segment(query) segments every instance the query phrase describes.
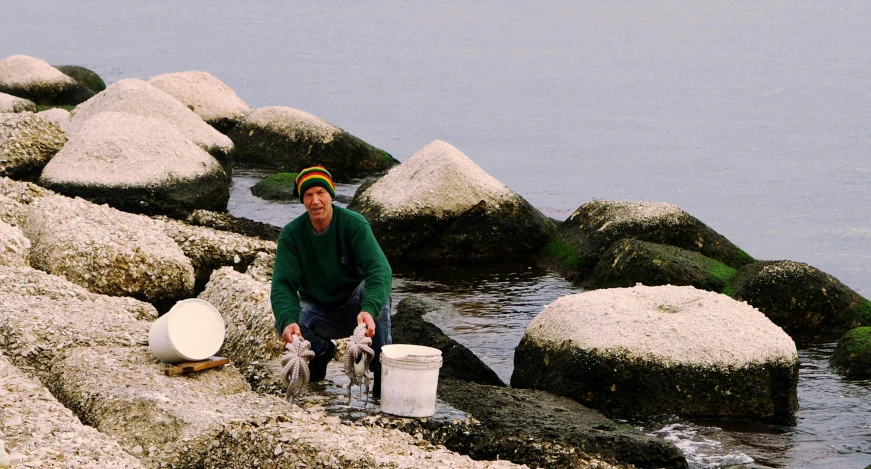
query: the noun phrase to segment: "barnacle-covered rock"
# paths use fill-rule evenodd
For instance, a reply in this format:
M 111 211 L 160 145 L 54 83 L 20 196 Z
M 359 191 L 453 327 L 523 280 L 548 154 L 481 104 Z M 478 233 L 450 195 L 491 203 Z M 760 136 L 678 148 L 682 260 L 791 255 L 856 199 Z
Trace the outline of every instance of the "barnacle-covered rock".
M 280 374 L 270 372 L 269 363 L 280 358 L 284 350 L 284 342 L 275 330 L 273 314 L 270 299 L 270 285 L 238 272 L 229 267 L 224 267 L 213 272 L 206 288 L 198 297 L 215 306 L 222 314 L 226 327 L 224 343 L 219 353 L 230 358 L 244 373 L 255 389 L 259 389 L 263 380 L 262 386 L 282 389 Z
M 555 225 L 525 200 L 488 174 L 460 151 L 446 142 L 433 141 L 371 186 L 361 186 L 348 208 L 365 216 L 385 253 L 389 259 L 429 262 L 465 262 L 509 260 L 532 256 L 555 230 Z
M 79 124 L 70 135 L 70 140 L 44 169 L 39 183 L 65 195 L 83 197 L 95 203 L 106 203 L 123 211 L 151 214 L 184 214 L 198 208 L 225 210 L 229 196 L 229 178 L 216 159 L 187 139 L 171 125 L 162 120 L 119 112 L 101 112 Z
M 62 108 L 53 108 L 37 113 L 37 116 L 47 121 L 57 125 L 66 132 L 69 132 L 71 126 L 70 123 L 70 111 Z
M 718 292 L 722 291 L 726 283 L 735 273 L 736 269 L 696 252 L 662 244 L 652 243 L 634 239 L 623 239 L 614 243 L 604 253 L 590 276 L 583 285 L 586 289 L 630 287 L 640 283 L 647 286 L 668 285 L 689 285 L 701 289 Z
M 0 92 L 9 94 L 30 100 L 37 104 L 54 105 L 76 105 L 90 98 L 94 93 L 89 89 L 50 65 L 43 60 L 23 55 L 13 55 L 0 60 Z
M 14 227 L 7 223 L 0 221 L 0 266 L 28 266 L 30 248 L 31 246 L 30 242 L 18 228 Z
M 6 176 L 18 179 L 35 179 L 43 168 L 63 147 L 67 140 L 66 133 L 56 124 L 47 121 L 35 114 L 34 113 L 0 114 L 0 176 Z
M 245 273 L 260 282 L 270 283 L 272 278 L 275 259 L 275 254 L 273 253 L 259 252 L 256 256 L 254 260 Z
M 235 159 L 241 165 L 296 172 L 308 166 L 324 165 L 336 181 L 345 181 L 380 173 L 398 163 L 394 158 L 384 151 L 374 147 L 328 122 L 306 112 L 284 106 L 272 106 L 258 109 L 251 113 L 228 134 L 236 146 Z
M 138 460 L 124 451 L 115 439 L 85 425 L 68 409 L 55 399 L 39 381 L 18 370 L 0 352 L 0 407 L 3 423 L 2 437 L 11 453 L 13 467 L 37 467 L 45 469 L 67 469 L 73 467 L 85 469 L 137 469 L 142 467 Z
M 8 94 L 0 92 L 0 113 L 38 112 L 36 104 L 29 100 Z
M 776 324 L 788 332 L 808 331 L 812 332 L 829 331 L 843 332 L 856 327 L 871 325 L 871 302 L 830 275 L 804 263 L 784 260 L 780 261 L 762 261 L 745 266 L 738 270 L 723 292 L 740 301 L 745 301 L 758 309 Z
M 214 270 L 224 266 L 229 266 L 240 272 L 244 272 L 260 253 L 270 253 L 274 255 L 277 243 L 201 226 L 194 226 L 175 220 L 162 217 L 161 223 L 166 234 L 174 240 L 190 260 L 194 268 L 196 280 L 195 290 L 202 290 Z
M 277 241 L 282 228 L 265 223 L 255 221 L 247 218 L 237 217 L 225 212 L 217 212 L 199 209 L 192 212 L 186 219 L 189 224 L 198 226 L 202 226 L 258 238 L 270 241 Z
M 0 346 L 11 360 L 20 366 L 25 365 L 33 367 L 40 376 L 46 374 L 58 352 L 71 347 L 107 345 L 116 346 L 133 346 L 146 343 L 150 322 L 158 316 L 153 306 L 130 298 L 120 298 L 94 294 L 60 277 L 27 267 L 0 267 L 0 325 Z
M 175 98 L 194 112 L 208 124 L 225 134 L 239 122 L 253 111 L 231 88 L 209 73 L 202 71 L 187 71 L 185 72 L 169 73 L 152 77 L 148 83 Z
M 637 287 L 596 290 L 562 297 L 549 305 L 530 323 L 515 353 L 515 366 L 511 381 L 513 387 L 538 389 L 572 398 L 611 417 L 629 418 L 669 413 L 687 416 L 752 417 L 791 422 L 797 409 L 798 358 L 795 345 L 790 337 L 755 308 L 723 295 L 686 286 Z
M 229 156 L 233 149 L 233 142 L 227 137 L 208 125 L 192 111 L 173 97 L 142 80 L 127 77 L 114 83 L 91 99 L 76 107 L 71 114 L 71 123 L 73 131 L 86 120 L 102 112 L 119 112 L 148 117 L 160 120 L 175 127 L 183 136 L 211 154 L 229 170 L 233 166 Z
M 53 192 L 31 183 L 13 180 L 6 177 L 0 177 L 0 220 L 13 226 L 19 226 L 23 220 L 27 205 L 39 198 L 49 194 L 53 194 Z
M 623 202 L 607 201 L 594 201 L 582 205 L 561 225 L 545 247 L 542 261 L 564 274 L 568 279 L 580 282 L 592 272 L 604 253 L 613 243 L 623 239 L 634 239 L 672 246 L 696 252 L 734 268 L 753 262 L 751 257 L 728 240 L 697 219 L 678 207 L 670 204 L 644 201 Z
M 192 264 L 175 242 L 165 234 L 158 222 L 144 216 L 124 213 L 104 205 L 96 205 L 81 199 L 54 195 L 44 197 L 28 206 L 21 228 L 32 243 L 31 265 L 47 272 L 63 276 L 93 292 L 115 296 L 129 296 L 154 303 L 173 302 L 190 296 L 193 292 L 194 278 Z

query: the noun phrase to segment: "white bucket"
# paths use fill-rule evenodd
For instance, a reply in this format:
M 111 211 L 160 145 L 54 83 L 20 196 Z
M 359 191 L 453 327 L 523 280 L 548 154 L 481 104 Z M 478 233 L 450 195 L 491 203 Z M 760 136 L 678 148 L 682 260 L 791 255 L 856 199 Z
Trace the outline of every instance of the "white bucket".
M 178 302 L 164 315 L 159 318 L 151 325 L 149 333 L 149 347 L 158 360 L 165 363 L 176 363 L 205 360 L 217 353 L 223 343 L 225 336 L 225 325 L 223 319 L 217 309 L 206 301 L 199 299 L 186 299 Z
M 381 412 L 406 417 L 428 417 L 434 414 L 439 370 L 442 364 L 441 351 L 434 348 L 416 345 L 395 344 L 383 346 L 380 359 L 382 365 L 381 376 Z

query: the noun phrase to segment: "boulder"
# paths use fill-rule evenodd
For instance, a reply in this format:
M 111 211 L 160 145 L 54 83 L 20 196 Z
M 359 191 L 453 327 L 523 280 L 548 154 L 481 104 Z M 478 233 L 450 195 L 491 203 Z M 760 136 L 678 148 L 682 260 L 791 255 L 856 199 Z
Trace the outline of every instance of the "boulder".
M 61 275 L 93 292 L 114 296 L 129 296 L 160 305 L 169 304 L 191 296 L 194 284 L 193 267 L 176 243 L 163 232 L 163 228 L 155 221 L 144 216 L 125 213 L 103 205 L 96 205 L 81 199 L 54 195 L 44 197 L 28 206 L 21 228 L 32 244 L 30 265 L 53 274 Z
M 844 334 L 839 340 L 836 348 L 831 358 L 831 363 L 834 369 L 841 374 L 849 378 L 866 378 L 871 377 L 871 327 L 866 326 L 853 329 Z
M 277 243 L 210 228 L 190 225 L 176 220 L 165 218 L 161 221 L 165 233 L 177 243 L 184 253 L 191 261 L 195 274 L 195 291 L 202 291 L 214 270 L 225 266 L 229 266 L 240 272 L 244 272 L 254 260 L 258 253 L 269 253 L 274 255 Z
M 130 298 L 118 298 L 94 294 L 60 277 L 26 267 L 0 267 L 0 323 L 4 324 L 0 332 L 0 347 L 15 365 L 32 367 L 40 377 L 46 376 L 59 353 L 66 349 L 81 346 L 133 346 L 146 343 L 151 320 L 158 316 L 154 307 Z
M 277 241 L 281 231 L 280 227 L 252 220 L 246 218 L 236 217 L 226 212 L 222 213 L 199 209 L 192 212 L 186 219 L 187 223 L 192 225 L 208 227 L 223 231 L 227 231 L 243 235 L 270 241 Z
M 37 112 L 36 104 L 29 100 L 8 94 L 0 92 L 0 113 Z
M 35 179 L 46 165 L 64 146 L 68 139 L 62 128 L 55 124 L 47 121 L 32 113 L 28 113 L 0 115 L 0 175 L 17 179 Z
M 562 297 L 549 305 L 530 323 L 515 353 L 515 366 L 511 381 L 513 387 L 538 389 L 569 397 L 601 411 L 611 418 L 635 418 L 670 413 L 691 417 L 751 418 L 793 423 L 797 407 L 798 356 L 795 345 L 790 337 L 755 308 L 723 295 L 686 286 L 637 286 L 632 288 L 596 290 Z
M 293 172 L 315 165 L 324 165 L 336 181 L 345 181 L 381 173 L 399 162 L 387 153 L 368 144 L 326 121 L 303 111 L 287 107 L 274 106 L 257 109 L 250 114 L 228 134 L 236 146 L 235 161 L 241 165 Z
M 90 89 L 94 93 L 98 93 L 106 89 L 106 85 L 103 79 L 95 72 L 84 67 L 73 65 L 60 65 L 54 67 L 64 74 Z
M 76 105 L 85 101 L 94 95 L 93 91 L 82 85 L 53 67 L 43 60 L 23 55 L 13 55 L 0 60 L 0 92 L 27 99 L 41 105 Z
M 647 286 L 668 285 L 687 285 L 710 291 L 721 292 L 727 282 L 735 273 L 735 269 L 699 253 L 671 246 L 632 239 L 623 239 L 614 243 L 604 253 L 584 285 L 586 289 L 630 287 L 639 283 Z
M 229 178 L 217 160 L 186 138 L 172 126 L 161 120 L 120 112 L 102 112 L 79 124 L 70 135 L 70 140 L 44 169 L 40 178 L 40 184 L 63 194 L 82 197 L 99 204 L 106 203 L 121 210 L 137 213 L 183 215 L 197 208 L 225 210 L 229 199 Z
M 581 282 L 592 272 L 604 253 L 614 242 L 627 238 L 668 245 L 696 252 L 735 268 L 754 262 L 752 258 L 721 235 L 681 209 L 671 204 L 641 201 L 630 202 L 594 201 L 582 205 L 558 229 L 555 236 L 549 240 L 544 250 L 544 263 L 561 272 L 570 280 Z
M 212 155 L 221 162 L 228 174 L 232 167 L 231 153 L 233 149 L 233 143 L 229 138 L 208 125 L 193 112 L 173 97 L 142 80 L 127 78 L 114 83 L 91 99 L 75 108 L 71 114 L 71 124 L 74 130 L 81 124 L 95 115 L 105 112 L 119 112 L 158 119 L 175 127 L 184 137 Z
M 740 301 L 745 301 L 761 311 L 773 322 L 788 332 L 818 332 L 822 331 L 843 332 L 856 327 L 871 325 L 871 302 L 833 277 L 805 263 L 784 260 L 756 262 L 739 269 L 723 292 Z
M 555 225 L 525 200 L 488 174 L 460 151 L 446 142 L 433 141 L 372 185 L 361 186 L 348 208 L 364 215 L 370 223 L 372 230 L 389 259 L 419 262 L 472 262 L 513 260 L 530 256 L 541 248 L 555 229 Z
M 70 111 L 62 108 L 52 108 L 47 110 L 39 112 L 37 116 L 60 127 L 65 132 L 69 132 L 70 128 Z
M 5 442 L 13 467 L 38 467 L 44 469 L 67 469 L 73 467 L 95 469 L 99 468 L 118 469 L 138 469 L 142 467 L 138 460 L 124 451 L 114 439 L 82 423 L 72 412 L 57 401 L 39 381 L 17 369 L 0 352 L 0 409 L 4 409 L 2 438 Z
M 423 315 L 430 311 L 440 309 L 439 305 L 414 296 L 405 297 L 398 305 L 397 312 L 391 318 L 393 343 L 402 344 L 412 344 L 436 348 L 442 352 L 443 363 L 439 371 L 439 380 L 455 379 L 488 385 L 501 386 L 506 386 L 495 372 L 466 347 L 452 339 L 436 326 L 424 319 Z
M 258 281 L 271 284 L 275 259 L 275 253 L 268 253 L 262 252 L 257 254 L 254 260 L 248 268 L 245 273 L 247 275 Z
M 0 220 L 0 252 L 0 266 L 28 266 L 30 249 L 31 246 L 30 242 L 18 228 L 14 227 L 7 223 Z
M 253 111 L 245 102 L 241 100 L 231 88 L 209 73 L 201 71 L 188 71 L 183 72 L 163 74 L 150 79 L 148 83 L 172 96 L 190 109 L 207 123 L 219 131 L 225 134 Z
M 295 179 L 299 173 L 286 173 L 282 172 L 271 175 L 263 179 L 250 188 L 251 193 L 256 196 L 268 200 L 289 200 L 298 201 L 299 197 L 295 193 Z
M 26 211 L 27 205 L 37 199 L 46 195 L 53 194 L 53 192 L 31 183 L 27 182 L 13 180 L 6 177 L 0 177 L 0 220 L 13 226 L 19 226 L 23 220 Z

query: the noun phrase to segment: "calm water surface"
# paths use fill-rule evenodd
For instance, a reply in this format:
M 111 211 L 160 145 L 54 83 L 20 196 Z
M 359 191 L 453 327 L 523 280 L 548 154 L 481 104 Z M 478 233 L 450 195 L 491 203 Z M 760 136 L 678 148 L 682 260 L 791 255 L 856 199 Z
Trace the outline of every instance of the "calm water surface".
M 446 140 L 549 216 L 562 220 L 580 205 L 594 199 L 663 201 L 685 209 L 758 259 L 788 259 L 808 263 L 830 273 L 865 296 L 871 295 L 871 158 L 871 52 L 871 3 L 850 1 L 688 2 L 517 1 L 348 1 L 312 2 L 215 0 L 127 2 L 107 0 L 4 1 L 0 12 L 0 57 L 22 53 L 56 64 L 78 64 L 95 70 L 110 83 L 128 77 L 146 79 L 165 72 L 207 70 L 233 88 L 250 106 L 284 105 L 311 112 L 384 149 L 402 162 L 433 139 Z M 695 467 L 857 468 L 871 464 L 868 382 L 842 380 L 826 368 L 833 338 L 821 338 L 800 344 L 799 421 L 795 427 L 773 428 L 722 422 L 690 422 L 666 416 L 637 425 L 681 446 Z M 556 276 L 528 266 L 504 266 L 500 269 L 397 271 L 395 295 L 421 294 L 453 303 L 454 310 L 432 320 L 482 357 L 506 381 L 510 375 L 513 351 L 527 323 L 546 304 L 574 289 Z M 262 174 L 237 174 L 230 209 L 235 214 L 282 226 L 299 211 L 299 206 L 259 201 L 245 192 Z M 352 185 L 338 189 L 345 198 L 354 193 Z

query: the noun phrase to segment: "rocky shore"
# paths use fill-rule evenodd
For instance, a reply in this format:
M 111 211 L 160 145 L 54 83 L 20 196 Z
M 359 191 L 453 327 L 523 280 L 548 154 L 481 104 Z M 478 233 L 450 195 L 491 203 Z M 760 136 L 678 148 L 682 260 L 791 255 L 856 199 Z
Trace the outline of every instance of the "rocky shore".
M 125 79 L 107 86 L 86 68 L 52 66 L 36 58 L 17 55 L 0 60 L 0 358 L 0 437 L 14 463 L 29 467 L 461 467 L 684 468 L 688 464 L 676 446 L 616 422 L 656 414 L 789 421 L 796 411 L 797 355 L 791 333 L 822 331 L 848 332 L 834 361 L 846 376 L 866 376 L 871 303 L 830 276 L 808 265 L 790 261 L 758 261 L 679 207 L 655 202 L 587 202 L 563 222 L 549 219 L 447 142 L 433 141 L 403 163 L 319 117 L 281 105 L 252 110 L 231 89 L 206 72 L 171 73 L 143 80 Z M 377 178 L 360 187 L 349 207 L 365 215 L 391 262 L 460 265 L 522 259 L 547 266 L 590 291 L 558 299 L 539 313 L 518 345 L 510 388 L 470 351 L 425 320 L 429 310 L 446 306 L 411 296 L 395 307 L 394 341 L 437 347 L 444 356 L 435 417 L 416 419 L 382 416 L 374 403 L 355 412 L 339 411 L 328 388 L 344 385 L 339 362 L 330 364 L 327 384 L 314 386 L 300 403 L 287 403 L 275 365 L 284 348 L 273 328 L 269 292 L 278 229 L 226 214 L 231 173 L 238 164 L 285 172 L 320 163 L 328 165 L 340 179 Z M 177 301 L 193 297 L 209 301 L 223 314 L 227 335 L 220 354 L 231 359 L 229 366 L 171 378 L 147 348 L 149 325 Z M 34 113 L 35 103 L 73 107 L 72 111 Z

